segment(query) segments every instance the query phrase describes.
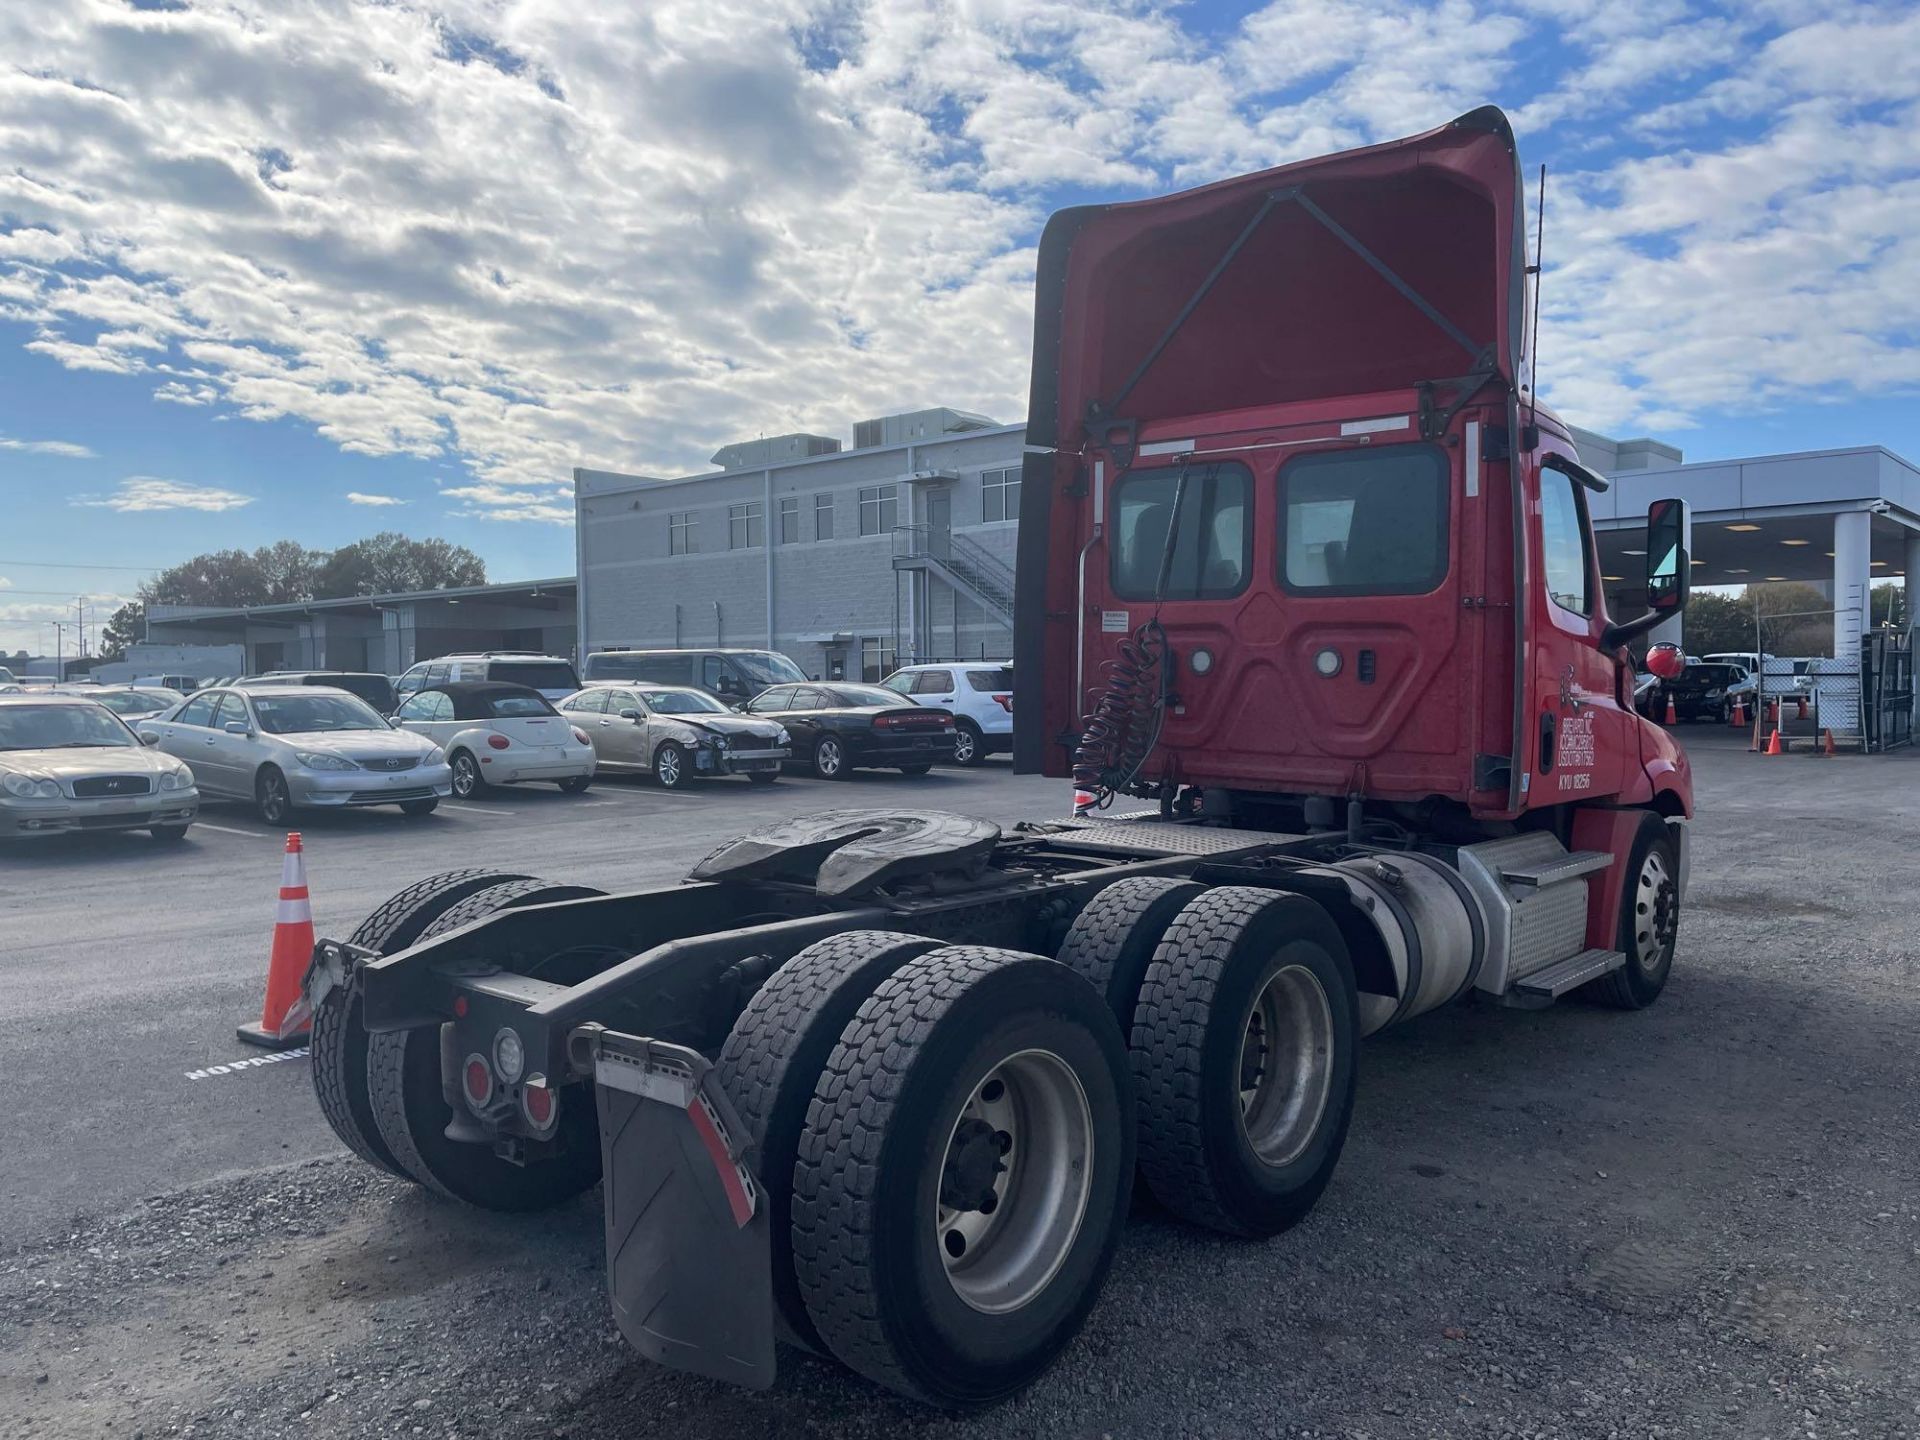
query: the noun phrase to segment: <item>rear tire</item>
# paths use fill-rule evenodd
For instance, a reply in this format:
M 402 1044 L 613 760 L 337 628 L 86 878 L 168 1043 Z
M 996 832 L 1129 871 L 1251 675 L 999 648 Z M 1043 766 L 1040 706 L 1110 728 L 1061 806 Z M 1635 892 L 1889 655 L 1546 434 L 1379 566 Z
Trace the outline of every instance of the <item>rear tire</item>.
M 763 787 L 772 785 L 780 779 L 779 771 L 764 772 L 754 771 L 748 773 L 748 779 L 752 785 Z
M 844 742 L 834 736 L 822 736 L 815 744 L 812 759 L 812 768 L 816 777 L 826 780 L 844 780 L 852 767 L 848 764 Z
M 380 1136 L 368 1092 L 367 1059 L 371 1037 L 363 1026 L 358 977 L 350 977 L 346 985 L 332 989 L 315 1009 L 310 1040 L 310 1071 L 318 1105 L 335 1134 L 361 1159 L 402 1179 L 412 1180 Z M 438 917 L 476 891 L 526 877 L 492 870 L 468 869 L 436 874 L 399 891 L 371 914 L 349 935 L 349 942 L 387 955 L 410 946 Z
M 975 767 L 984 762 L 987 753 L 983 735 L 976 724 L 968 719 L 962 717 L 956 720 L 954 762 L 962 767 Z
M 466 750 L 455 751 L 450 761 L 452 790 L 455 798 L 465 800 L 481 793 L 487 788 L 487 782 L 481 774 L 478 761 Z
M 1184 908 L 1168 930 L 1145 977 L 1133 1031 L 1132 1063 L 1141 1105 L 1140 1164 L 1157 1199 L 1184 1219 L 1229 1233 L 1263 1238 L 1289 1228 L 1309 1212 L 1330 1179 L 1346 1137 L 1356 1087 L 1359 1032 L 1356 987 L 1345 944 L 1326 912 L 1306 897 L 1247 887 L 1211 888 Z
M 167 845 L 183 841 L 189 831 L 189 824 L 177 824 L 175 825 L 160 825 L 149 827 L 150 836 L 156 841 Z
M 907 1396 L 952 1407 L 989 1403 L 1030 1384 L 1072 1340 L 1098 1297 L 1116 1247 L 1131 1183 L 1134 1128 L 1124 1049 L 1104 1001 L 1084 980 L 1044 957 L 982 947 L 949 947 L 910 960 L 879 986 L 843 1032 L 816 1090 L 795 1169 L 793 1240 L 797 1274 L 809 1314 L 833 1354 L 866 1377 Z
M 899 767 L 902 774 L 909 776 L 923 776 L 931 772 L 933 767 L 931 763 L 908 765 Z
M 592 1087 L 573 1085 L 562 1087 L 556 1153 L 519 1166 L 497 1155 L 485 1144 L 450 1139 L 445 1132 L 453 1113 L 442 1084 L 439 1025 L 375 1034 L 367 1051 L 367 1088 L 379 1134 L 394 1158 L 411 1178 L 447 1197 L 483 1209 L 517 1214 L 549 1208 L 576 1196 L 599 1181 L 601 1157 Z M 599 893 L 582 888 L 522 878 L 476 891 L 441 914 L 421 935 L 422 939 L 458 928 L 501 909 Z
M 773 1294 L 778 1314 L 798 1340 L 823 1354 L 826 1347 L 808 1314 L 795 1273 L 791 1225 L 795 1167 L 802 1133 L 821 1075 L 846 1026 L 877 987 L 907 961 L 940 947 L 938 940 L 886 931 L 850 931 L 809 945 L 774 973 L 737 1018 L 716 1064 L 718 1082 L 748 1128 L 757 1149 L 756 1170 L 768 1199 L 771 1230 Z
M 1099 892 L 1075 919 L 1059 949 L 1057 959 L 1093 984 L 1107 999 L 1123 1034 L 1130 1037 L 1142 983 L 1157 948 L 1176 916 L 1191 901 L 1205 892 L 1206 887 L 1196 882 L 1162 877 L 1136 877 L 1117 881 Z
M 1678 853 L 1669 828 L 1662 816 L 1648 811 L 1642 820 L 1631 851 L 1622 892 L 1615 947 L 1627 956 L 1624 966 L 1580 988 L 1582 997 L 1618 1009 L 1643 1009 L 1656 1002 L 1669 978 L 1677 941 L 1681 904 L 1678 886 Z
M 559 790 L 565 794 L 571 795 L 583 793 L 590 787 L 592 776 L 576 776 L 557 782 Z

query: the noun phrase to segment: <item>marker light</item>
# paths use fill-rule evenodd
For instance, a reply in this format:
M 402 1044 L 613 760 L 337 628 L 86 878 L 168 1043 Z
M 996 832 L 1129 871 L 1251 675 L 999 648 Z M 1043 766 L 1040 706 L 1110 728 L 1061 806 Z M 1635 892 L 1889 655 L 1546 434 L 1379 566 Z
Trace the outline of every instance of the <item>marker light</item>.
M 1207 674 L 1212 667 L 1213 659 L 1211 652 L 1204 648 L 1196 648 L 1192 653 L 1190 659 L 1191 667 L 1196 674 Z
M 524 1070 L 525 1053 L 523 1044 L 516 1031 L 509 1027 L 503 1027 L 496 1035 L 493 1045 L 494 1065 L 503 1083 L 512 1084 L 519 1080 Z
M 485 1058 L 476 1053 L 466 1059 L 463 1072 L 463 1089 L 468 1105 L 477 1112 L 483 1112 L 492 1099 L 494 1090 L 493 1076 Z
M 1339 652 L 1330 647 L 1317 652 L 1314 661 L 1315 670 L 1324 678 L 1331 678 L 1340 673 L 1342 662 Z

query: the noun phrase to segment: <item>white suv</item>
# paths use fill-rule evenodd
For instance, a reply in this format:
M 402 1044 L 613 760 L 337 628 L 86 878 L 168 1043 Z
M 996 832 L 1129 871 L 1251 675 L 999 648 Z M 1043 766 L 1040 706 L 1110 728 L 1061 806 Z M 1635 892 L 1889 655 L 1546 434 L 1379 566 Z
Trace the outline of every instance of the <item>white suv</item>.
M 961 765 L 976 766 L 990 754 L 1012 750 L 1013 668 L 1006 662 L 955 662 L 904 666 L 882 682 L 883 686 L 913 700 L 918 705 L 948 709 L 955 715 L 956 727 L 954 760 Z
M 416 664 L 406 671 L 394 682 L 395 704 L 403 703 L 425 686 L 474 681 L 494 681 L 520 685 L 537 690 L 551 703 L 565 698 L 581 689 L 581 679 L 571 662 L 563 658 L 527 652 L 490 651 L 452 654 Z

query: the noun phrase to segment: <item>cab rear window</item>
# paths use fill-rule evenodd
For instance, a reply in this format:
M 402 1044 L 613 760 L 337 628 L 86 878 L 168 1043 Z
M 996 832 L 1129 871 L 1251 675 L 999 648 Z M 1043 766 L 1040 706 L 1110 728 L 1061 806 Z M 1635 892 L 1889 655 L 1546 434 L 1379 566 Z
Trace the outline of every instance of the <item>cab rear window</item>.
M 1279 471 L 1280 578 L 1287 591 L 1347 595 L 1424 593 L 1436 587 L 1447 573 L 1450 469 L 1445 453 L 1438 446 L 1419 444 L 1299 455 Z
M 549 662 L 494 662 L 488 667 L 487 678 L 494 681 L 520 685 L 538 689 L 557 689 L 578 690 L 581 681 L 572 666 L 563 662 Z
M 1013 671 L 1011 667 L 1003 667 L 992 670 L 975 670 L 967 672 L 967 678 L 972 690 L 982 692 L 1010 691 L 1013 687 Z
M 1110 545 L 1111 585 L 1116 597 L 1149 601 L 1159 596 L 1162 569 L 1167 575 L 1164 597 L 1169 600 L 1226 598 L 1245 588 L 1250 566 L 1251 529 L 1247 521 L 1252 479 L 1246 467 L 1234 461 L 1186 465 L 1184 493 L 1180 485 L 1180 465 L 1130 473 L 1115 484 L 1112 499 L 1114 534 Z

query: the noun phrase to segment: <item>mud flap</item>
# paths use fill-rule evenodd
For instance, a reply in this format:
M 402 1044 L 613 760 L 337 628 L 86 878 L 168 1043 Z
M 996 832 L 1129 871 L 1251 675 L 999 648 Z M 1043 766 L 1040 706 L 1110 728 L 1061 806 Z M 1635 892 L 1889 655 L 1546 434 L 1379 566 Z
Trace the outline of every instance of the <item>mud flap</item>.
M 694 1050 L 587 1026 L 573 1032 L 569 1050 L 575 1066 L 595 1077 L 604 1169 L 603 1190 L 609 1290 L 617 1325 L 632 1345 L 649 1359 L 672 1368 L 757 1389 L 770 1387 L 776 1374 L 768 1208 L 744 1155 L 747 1131 L 712 1076 L 712 1066 Z

